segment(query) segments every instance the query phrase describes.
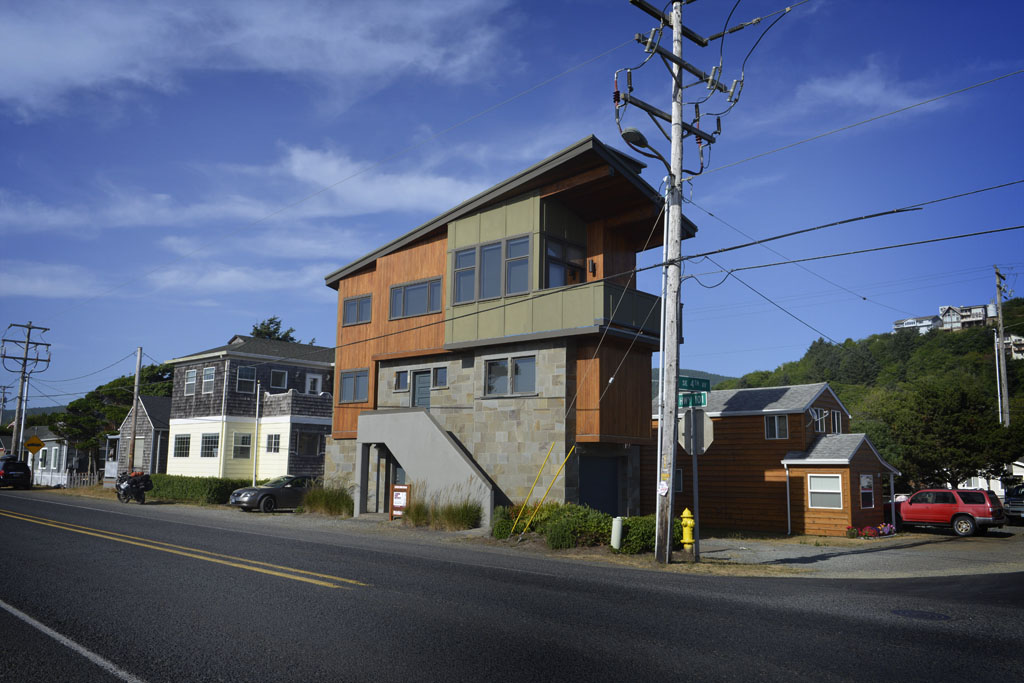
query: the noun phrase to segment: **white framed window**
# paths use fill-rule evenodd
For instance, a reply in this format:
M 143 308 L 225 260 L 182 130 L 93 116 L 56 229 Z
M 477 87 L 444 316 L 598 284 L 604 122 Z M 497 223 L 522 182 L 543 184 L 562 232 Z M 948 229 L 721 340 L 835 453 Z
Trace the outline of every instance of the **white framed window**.
M 235 432 L 233 435 L 233 450 L 232 457 L 235 459 L 249 459 L 251 452 L 251 443 L 252 437 L 251 433 L 243 432 Z
M 173 457 L 178 458 L 189 457 L 191 439 L 191 435 L 187 434 L 179 434 L 175 436 L 173 451 Z
M 812 408 L 810 412 L 814 425 L 814 429 L 815 433 L 825 433 L 826 429 L 826 423 L 828 414 L 828 410 L 817 408 Z
M 832 432 L 834 434 L 838 434 L 842 433 L 842 426 L 841 411 L 831 410 Z
M 875 507 L 874 502 L 874 478 L 872 474 L 860 474 L 860 487 L 861 509 L 870 509 Z
M 343 303 L 342 320 L 342 325 L 345 326 L 368 323 L 371 322 L 372 306 L 372 296 L 368 294 L 346 299 Z
M 408 378 L 408 371 L 403 370 L 395 372 L 394 391 L 409 391 Z
M 39 451 L 38 456 L 39 469 L 45 469 L 47 465 L 48 450 L 44 448 Z
M 266 449 L 267 453 L 280 453 L 280 434 L 267 434 Z
M 322 389 L 322 375 L 316 374 L 306 374 L 306 394 L 319 394 Z
M 202 388 L 202 394 L 212 394 L 214 389 L 216 367 L 208 367 L 203 369 Z
M 368 401 L 368 369 L 348 371 L 340 373 L 340 392 L 339 403 L 364 402 Z
M 432 369 L 432 388 L 442 388 L 447 387 L 447 367 L 437 367 Z
M 256 379 L 256 368 L 253 366 L 246 366 L 237 368 L 236 387 L 236 391 L 240 393 L 255 393 Z
M 829 509 L 843 509 L 841 474 L 807 474 L 808 490 L 808 504 L 810 508 Z
M 281 370 L 271 370 L 271 376 L 270 383 L 271 389 L 287 389 L 287 381 L 288 375 L 287 371 Z
M 197 369 L 190 369 L 185 372 L 184 396 L 191 396 L 195 394 L 197 378 Z
M 534 356 L 522 356 L 489 360 L 485 361 L 485 378 L 484 395 L 489 396 L 515 395 L 522 394 L 533 394 L 536 390 L 536 360 Z
M 215 433 L 206 433 L 201 435 L 201 444 L 200 457 L 218 457 L 219 439 L 219 434 Z
M 788 439 L 788 415 L 769 415 L 765 417 L 765 437 L 767 440 Z

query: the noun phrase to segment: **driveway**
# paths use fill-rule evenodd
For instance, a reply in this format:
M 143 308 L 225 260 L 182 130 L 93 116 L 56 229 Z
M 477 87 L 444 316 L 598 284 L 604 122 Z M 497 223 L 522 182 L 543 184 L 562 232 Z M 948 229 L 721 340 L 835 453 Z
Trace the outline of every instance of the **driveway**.
M 805 569 L 810 575 L 826 578 L 894 578 L 1016 572 L 1024 571 L 1024 526 L 990 530 L 986 536 L 961 538 L 954 535 L 952 531 L 940 529 L 920 529 L 888 539 L 858 539 L 803 537 L 797 539 L 755 540 L 720 538 L 702 539 L 700 546 L 702 559 Z

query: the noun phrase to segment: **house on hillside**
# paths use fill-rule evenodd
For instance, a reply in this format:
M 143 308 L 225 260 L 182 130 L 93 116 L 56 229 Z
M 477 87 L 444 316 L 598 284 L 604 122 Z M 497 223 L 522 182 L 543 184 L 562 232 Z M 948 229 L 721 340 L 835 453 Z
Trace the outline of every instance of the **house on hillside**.
M 986 305 L 954 306 L 940 306 L 939 315 L 941 322 L 941 329 L 955 331 L 972 327 L 979 327 L 984 326 L 997 317 L 996 308 L 994 303 Z
M 942 319 L 937 314 L 930 316 L 923 316 L 907 318 L 895 321 L 893 324 L 893 332 L 897 332 L 903 329 L 915 329 L 922 335 L 934 329 L 940 329 L 942 326 Z
M 139 414 L 135 422 L 135 446 L 131 470 L 149 473 L 167 473 L 168 440 L 171 405 L 171 398 L 167 397 L 139 395 Z M 110 441 L 116 440 L 119 445 L 116 468 L 105 468 L 105 479 L 116 479 L 117 474 L 128 470 L 131 433 L 134 409 L 130 409 L 126 417 L 120 426 L 118 437 L 112 437 Z
M 584 503 L 620 515 L 639 509 L 639 446 L 653 441 L 648 411 L 651 357 L 659 342 L 660 297 L 639 290 L 631 273 L 639 253 L 662 245 L 661 196 L 638 175 L 644 165 L 590 136 L 490 188 L 354 262 L 326 276 L 326 285 L 338 291 L 337 384 L 326 476 L 355 479 L 357 513 L 388 509 L 387 486 L 398 481 L 419 482 L 427 494 L 468 493 L 482 502 L 486 521 L 493 501 L 524 500 L 539 473 L 538 494 L 546 488 L 572 448 L 576 447 L 550 492 L 549 500 Z M 684 218 L 684 237 L 692 237 L 697 228 Z
M 816 535 L 843 535 L 848 526 L 878 525 L 883 522 L 883 489 L 891 493 L 897 469 L 883 459 L 865 434 L 849 434 L 849 413 L 827 383 L 803 385 L 711 391 L 704 412 L 703 452 L 698 457 L 698 501 L 702 527 Z M 676 473 L 682 477 L 682 489 L 675 497 L 674 514 L 693 506 L 691 457 L 680 447 Z M 654 512 L 656 453 L 652 450 L 644 459 L 644 512 Z
M 333 385 L 333 349 L 326 347 L 235 335 L 226 345 L 169 360 L 174 366 L 174 382 L 170 408 L 167 474 L 263 479 L 283 474 L 322 476 L 325 441 L 330 430 L 332 398 L 327 389 Z M 126 447 L 119 447 L 119 460 L 125 459 Z

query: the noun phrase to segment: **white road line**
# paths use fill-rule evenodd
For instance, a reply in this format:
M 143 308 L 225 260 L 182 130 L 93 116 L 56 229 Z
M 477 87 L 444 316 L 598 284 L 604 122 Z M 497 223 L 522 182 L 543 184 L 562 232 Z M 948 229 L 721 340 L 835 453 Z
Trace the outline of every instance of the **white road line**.
M 89 650 L 57 632 L 0 599 L 0 607 L 81 655 L 114 676 L 129 683 L 145 683 L 143 680 L 121 669 L 105 658 Z

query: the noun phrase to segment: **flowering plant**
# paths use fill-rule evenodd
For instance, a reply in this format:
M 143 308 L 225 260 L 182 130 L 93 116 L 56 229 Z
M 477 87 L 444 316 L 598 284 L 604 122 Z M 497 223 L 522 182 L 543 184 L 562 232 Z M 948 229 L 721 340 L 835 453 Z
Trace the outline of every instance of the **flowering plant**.
M 859 535 L 859 529 L 853 526 L 848 526 L 846 529 L 846 538 L 857 538 Z
M 877 537 L 879 536 L 879 528 L 871 526 L 865 526 L 861 531 L 861 535 L 868 538 Z
M 892 524 L 887 523 L 883 523 L 878 527 L 879 535 L 884 536 L 892 535 L 896 533 L 896 527 Z

